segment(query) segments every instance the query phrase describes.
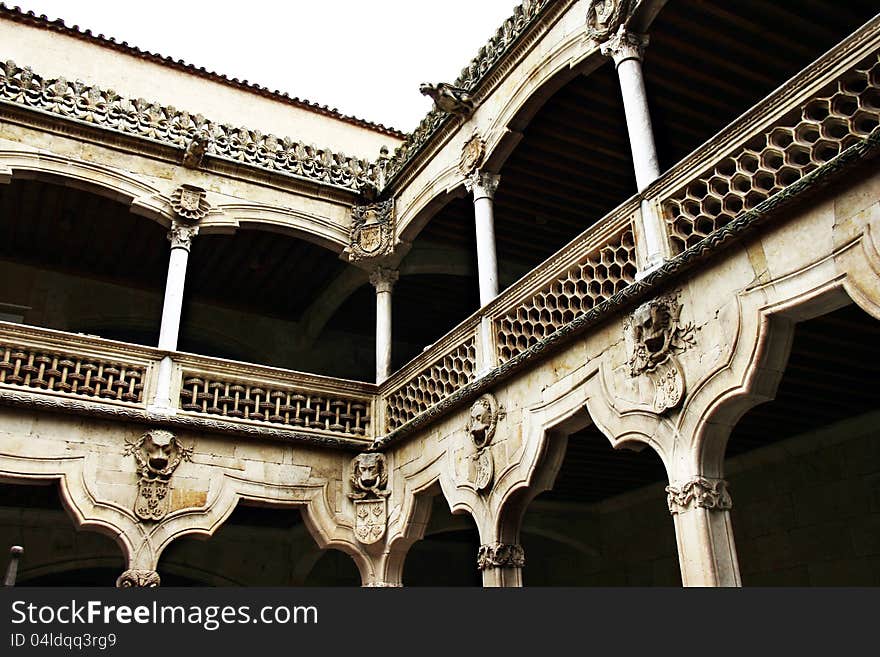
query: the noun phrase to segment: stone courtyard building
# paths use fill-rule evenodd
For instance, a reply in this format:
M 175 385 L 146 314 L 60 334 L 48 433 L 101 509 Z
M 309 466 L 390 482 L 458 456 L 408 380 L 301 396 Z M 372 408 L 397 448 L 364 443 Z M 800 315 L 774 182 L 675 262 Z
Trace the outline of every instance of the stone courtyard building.
M 23 546 L 17 578 L 24 585 L 688 585 L 880 585 L 880 173 L 880 19 L 871 0 L 780 2 L 761 0 L 527 0 L 454 79 L 422 85 L 435 108 L 408 134 L 6 6 L 0 11 L 0 547 Z

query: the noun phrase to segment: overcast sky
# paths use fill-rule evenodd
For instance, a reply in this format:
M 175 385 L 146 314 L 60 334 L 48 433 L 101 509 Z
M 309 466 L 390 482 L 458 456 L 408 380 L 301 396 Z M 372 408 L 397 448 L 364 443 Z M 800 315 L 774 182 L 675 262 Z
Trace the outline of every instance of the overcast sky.
M 223 0 L 151 0 L 147 3 L 106 0 L 6 0 L 11 4 L 104 34 L 147 50 L 313 101 L 365 119 L 411 131 L 431 107 L 431 100 L 419 94 L 418 85 L 422 82 L 452 81 L 519 3 L 515 0 L 444 0 L 435 3 L 416 0 L 250 0 L 246 2 Z

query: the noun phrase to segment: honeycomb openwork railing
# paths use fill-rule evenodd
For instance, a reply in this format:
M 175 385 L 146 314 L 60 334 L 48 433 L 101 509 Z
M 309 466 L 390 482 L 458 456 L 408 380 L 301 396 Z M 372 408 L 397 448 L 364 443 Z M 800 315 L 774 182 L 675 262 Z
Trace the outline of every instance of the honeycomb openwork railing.
M 182 367 L 179 399 L 180 407 L 184 412 L 214 417 L 232 421 L 279 425 L 296 430 L 319 431 L 351 437 L 370 437 L 373 395 L 367 385 L 240 363 L 233 363 L 184 355 L 178 359 Z
M 661 205 L 673 252 L 678 253 L 696 244 L 728 223 L 741 212 L 749 210 L 798 181 L 820 166 L 830 161 L 848 147 L 872 133 L 880 123 L 880 64 L 876 51 L 833 78 L 818 91 L 784 114 L 769 126 L 720 158 L 711 166 L 663 200 Z
M 131 349 L 126 345 L 41 329 L 4 324 L 0 324 L 0 389 L 4 388 L 51 393 L 59 396 L 143 405 L 145 398 L 145 386 L 150 363 L 137 348 Z

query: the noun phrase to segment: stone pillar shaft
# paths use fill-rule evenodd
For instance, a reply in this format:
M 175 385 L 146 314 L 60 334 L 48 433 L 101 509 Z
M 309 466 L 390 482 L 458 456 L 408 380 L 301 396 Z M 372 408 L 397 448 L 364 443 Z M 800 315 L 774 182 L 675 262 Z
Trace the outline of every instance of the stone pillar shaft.
M 474 205 L 480 303 L 484 307 L 497 296 L 499 291 L 497 258 L 494 223 L 494 194 L 500 180 L 500 176 L 476 172 L 466 180 L 466 186 L 473 195 Z
M 188 258 L 192 240 L 198 232 L 198 228 L 194 226 L 186 226 L 175 222 L 168 235 L 171 247 L 164 299 L 159 341 L 158 347 L 163 350 L 172 351 L 177 349 Z
M 398 280 L 399 273 L 395 270 L 379 267 L 370 275 L 370 281 L 376 290 L 376 383 L 381 383 L 390 376 L 392 352 L 392 291 L 394 283 Z

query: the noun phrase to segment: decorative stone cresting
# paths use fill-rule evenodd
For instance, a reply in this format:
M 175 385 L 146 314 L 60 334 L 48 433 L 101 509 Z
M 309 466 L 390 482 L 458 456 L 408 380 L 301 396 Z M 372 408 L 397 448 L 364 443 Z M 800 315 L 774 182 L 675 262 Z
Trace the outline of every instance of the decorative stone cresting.
M 370 544 L 377 542 L 384 536 L 387 524 L 387 498 L 390 493 L 387 489 L 388 479 L 388 472 L 386 458 L 382 453 L 361 453 L 352 460 L 350 482 L 352 489 L 347 495 L 353 501 L 355 509 L 355 536 L 361 543 Z
M 704 508 L 709 510 L 724 511 L 732 508 L 732 500 L 728 490 L 728 485 L 726 480 L 697 477 L 682 484 L 676 485 L 670 485 L 666 487 L 668 508 L 671 514 L 683 513 L 693 508 Z
M 349 261 L 357 261 L 388 256 L 394 251 L 395 224 L 394 199 L 355 207 L 351 211 L 352 221 L 350 231 L 350 243 L 346 250 Z
M 0 342 L 0 384 L 80 396 L 135 403 L 142 402 L 144 375 L 144 368 L 78 356 L 70 355 Z
M 0 101 L 53 114 L 103 128 L 188 150 L 196 136 L 205 136 L 209 140 L 204 153 L 240 163 L 308 179 L 312 181 L 358 190 L 376 183 L 376 165 L 365 160 L 339 154 L 291 139 L 211 121 L 199 114 L 192 114 L 142 99 L 123 99 L 112 90 L 90 86 L 79 80 L 70 82 L 63 78 L 44 78 L 27 67 L 20 67 L 11 61 L 0 62 Z M 197 149 L 193 149 L 191 162 L 197 157 Z
M 633 0 L 592 0 L 588 9 L 587 18 L 587 37 L 597 42 L 605 41 L 619 30 L 630 16 Z
M 504 410 L 498 403 L 494 395 L 485 394 L 472 404 L 467 429 L 476 449 L 475 453 L 472 457 L 476 464 L 474 477 L 472 484 L 479 493 L 490 489 L 494 478 L 494 462 L 489 446 L 495 434 L 499 420 L 505 416 Z
M 151 570 L 130 569 L 125 571 L 116 579 L 116 588 L 152 588 L 159 587 L 161 583 L 161 579 L 157 571 Z
M 499 363 L 503 363 L 537 344 L 556 331 L 634 282 L 637 270 L 633 232 L 627 228 L 616 238 L 611 238 L 606 245 L 599 247 L 563 272 L 556 280 L 544 286 L 536 293 L 501 317 L 497 322 L 497 344 Z
M 146 432 L 136 441 L 126 441 L 126 446 L 123 452 L 125 456 L 133 455 L 139 469 L 138 495 L 135 502 L 134 511 L 138 518 L 147 521 L 158 521 L 165 517 L 170 509 L 170 479 L 181 461 L 190 460 L 193 450 L 183 446 L 175 435 L 166 430 L 152 430 Z
M 684 372 L 675 356 L 695 344 L 693 323 L 683 325 L 680 320 L 682 308 L 676 293 L 652 299 L 640 305 L 624 323 L 624 332 L 629 354 L 629 368 L 631 377 L 647 376 L 653 384 L 654 394 L 652 405 L 655 412 L 661 413 L 676 407 L 681 403 L 685 393 Z
M 521 545 L 515 544 L 496 543 L 480 545 L 479 549 L 477 563 L 478 569 L 482 571 L 495 568 L 522 568 L 525 564 L 525 560 L 524 551 Z
M 828 85 L 793 112 L 789 112 L 774 125 L 721 158 L 710 168 L 662 201 L 663 214 L 668 225 L 674 251 L 680 252 L 697 244 L 744 212 L 782 191 L 874 131 L 880 123 L 880 63 L 876 53 L 857 64 Z

